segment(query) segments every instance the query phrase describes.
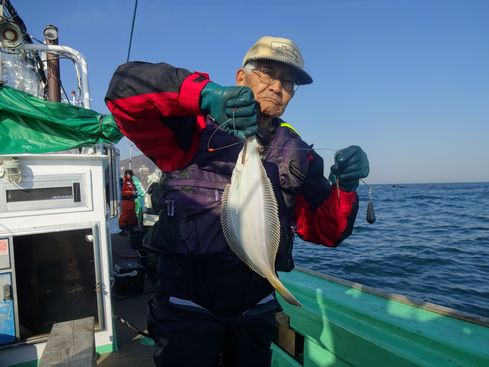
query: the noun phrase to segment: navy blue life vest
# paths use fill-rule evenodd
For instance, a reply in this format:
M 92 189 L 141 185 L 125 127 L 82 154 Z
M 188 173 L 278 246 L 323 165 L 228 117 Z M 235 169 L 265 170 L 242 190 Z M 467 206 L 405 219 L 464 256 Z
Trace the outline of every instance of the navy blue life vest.
M 243 145 L 239 139 L 219 129 L 216 130 L 216 125 L 209 121 L 206 128 L 202 133 L 200 147 L 190 165 L 183 169 L 169 173 L 165 177 L 162 187 L 160 219 L 152 240 L 145 245 L 159 252 L 198 258 L 212 263 L 232 265 L 241 262 L 228 246 L 222 231 L 220 218 L 221 198 L 224 188 L 230 181 L 236 160 Z M 277 120 L 277 127 L 270 145 L 265 148 L 263 164 L 273 186 L 278 203 L 281 228 L 281 238 L 276 260 L 276 271 L 290 271 L 294 267 L 292 252 L 295 196 L 304 181 L 308 168 L 307 155 L 310 147 L 302 141 L 294 129 Z

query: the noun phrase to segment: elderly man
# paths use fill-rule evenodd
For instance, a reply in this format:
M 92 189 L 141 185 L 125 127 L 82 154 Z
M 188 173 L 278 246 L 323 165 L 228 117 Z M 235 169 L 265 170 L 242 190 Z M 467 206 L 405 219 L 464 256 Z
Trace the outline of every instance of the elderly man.
M 336 246 L 351 234 L 358 207 L 358 197 L 355 191 L 360 179 L 367 176 L 369 169 L 366 154 L 356 145 L 337 152 L 331 171 L 332 186 L 324 176 L 322 158 L 302 140 L 294 127 L 280 119 L 298 86 L 312 83 L 312 78 L 304 69 L 303 57 L 296 44 L 290 39 L 266 36 L 259 39 L 248 51 L 236 76 L 236 86 L 222 86 L 210 81 L 207 74 L 176 68 L 164 63 L 157 64 L 130 62 L 119 67 L 112 78 L 106 98 L 106 102 L 122 132 L 166 173 L 159 222 L 148 243 L 149 247 L 160 253 L 158 267 L 160 283 L 158 292 L 149 304 L 148 329 L 156 341 L 155 362 L 157 366 L 270 366 L 270 346 L 276 332 L 275 313 L 280 309 L 270 284 L 247 267 L 230 249 L 225 240 L 219 219 L 221 195 L 224 187 L 229 181 L 244 138 L 256 135 L 264 148 L 263 163 L 277 196 L 281 229 L 280 244 L 276 259 L 276 270 L 291 271 L 294 266 L 292 257 L 293 231 L 306 241 L 329 246 Z

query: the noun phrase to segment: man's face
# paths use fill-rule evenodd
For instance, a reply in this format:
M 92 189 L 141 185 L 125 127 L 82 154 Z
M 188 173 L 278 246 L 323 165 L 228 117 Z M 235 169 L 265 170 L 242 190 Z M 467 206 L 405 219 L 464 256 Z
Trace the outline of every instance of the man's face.
M 295 75 L 292 69 L 286 65 L 281 63 L 268 62 L 258 63 L 256 68 L 249 73 L 242 69 L 238 70 L 236 79 L 238 85 L 247 86 L 251 88 L 254 94 L 255 99 L 259 104 L 261 114 L 270 117 L 280 117 L 284 112 L 287 105 L 293 96 L 295 87 Z

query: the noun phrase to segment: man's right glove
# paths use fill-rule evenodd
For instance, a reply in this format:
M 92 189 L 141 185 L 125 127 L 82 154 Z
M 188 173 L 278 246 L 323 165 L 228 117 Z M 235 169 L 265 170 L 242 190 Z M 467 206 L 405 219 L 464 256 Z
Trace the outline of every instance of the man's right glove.
M 339 186 L 346 191 L 355 191 L 359 184 L 359 179 L 367 177 L 369 173 L 369 162 L 366 153 L 358 146 L 354 145 L 337 151 L 334 157 L 335 164 L 331 166 L 331 172 L 329 178 L 330 181 L 334 183 L 338 178 L 339 182 Z
M 245 138 L 254 135 L 258 129 L 257 120 L 257 109 L 255 100 L 251 89 L 243 86 L 232 86 L 228 87 L 220 86 L 210 81 L 201 92 L 200 108 L 203 113 L 210 115 L 223 130 L 240 138 Z

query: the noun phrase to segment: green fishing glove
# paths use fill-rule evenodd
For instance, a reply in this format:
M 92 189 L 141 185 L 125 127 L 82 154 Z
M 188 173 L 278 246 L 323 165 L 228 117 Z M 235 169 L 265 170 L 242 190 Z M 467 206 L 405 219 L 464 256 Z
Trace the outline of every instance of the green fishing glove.
M 201 92 L 200 108 L 203 113 L 210 115 L 223 130 L 240 138 L 245 138 L 254 135 L 258 129 L 257 120 L 257 109 L 255 100 L 251 89 L 247 87 L 232 86 L 228 87 L 220 86 L 210 81 Z
M 343 149 L 339 150 L 335 153 L 334 160 L 335 163 L 331 166 L 331 172 L 328 179 L 333 183 L 334 183 L 338 177 L 339 182 L 339 186 L 346 191 L 355 191 L 359 184 L 359 180 L 368 176 L 369 172 L 369 162 L 366 153 L 358 146 L 353 145 Z

